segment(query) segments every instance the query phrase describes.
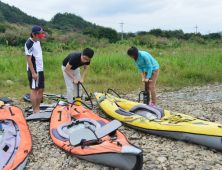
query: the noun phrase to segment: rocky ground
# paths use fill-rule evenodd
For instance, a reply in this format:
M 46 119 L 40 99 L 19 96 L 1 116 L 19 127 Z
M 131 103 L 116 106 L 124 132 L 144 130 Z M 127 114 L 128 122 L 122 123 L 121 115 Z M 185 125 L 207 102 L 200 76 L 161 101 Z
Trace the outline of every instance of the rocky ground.
M 144 150 L 144 159 L 143 168 L 144 170 L 151 169 L 175 170 L 194 169 L 222 169 L 222 152 L 202 146 L 187 142 L 179 141 L 158 136 L 152 135 L 131 129 L 123 125 L 119 130 L 120 130 L 129 138 L 130 142 L 140 147 Z M 166 92 L 159 90 L 157 91 L 158 99 L 158 107 L 165 109 L 190 115 L 202 119 L 222 124 L 222 85 L 214 84 L 215 85 L 210 85 L 198 87 L 186 88 L 178 91 Z M 41 170 L 56 169 L 69 170 L 73 169 L 80 170 L 118 170 L 118 168 L 109 167 L 104 165 L 94 163 L 79 159 L 73 156 L 67 158 L 65 153 L 56 146 L 52 141 L 49 134 L 49 122 L 30 121 L 28 123 L 31 132 L 33 143 L 33 148 L 29 158 L 25 169 L 37 169 Z M 122 95 L 122 97 L 134 101 L 138 99 L 138 91 L 126 95 Z M 105 118 L 109 119 L 101 109 L 94 102 L 95 106 L 94 112 Z M 16 103 L 16 98 L 14 104 L 24 108 L 31 104 L 24 102 L 17 102 Z

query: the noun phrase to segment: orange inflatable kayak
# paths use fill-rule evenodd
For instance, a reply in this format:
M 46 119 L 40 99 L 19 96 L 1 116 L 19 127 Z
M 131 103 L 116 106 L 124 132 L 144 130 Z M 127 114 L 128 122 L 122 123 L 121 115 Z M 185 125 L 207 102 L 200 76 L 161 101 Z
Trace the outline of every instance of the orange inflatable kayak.
M 61 148 L 67 152 L 67 154 L 72 154 L 78 157 L 92 162 L 99 163 L 123 169 L 141 170 L 143 163 L 143 153 L 142 149 L 135 146 L 130 143 L 127 139 L 124 134 L 117 130 L 122 124 L 117 120 L 110 121 L 100 117 L 94 113 L 80 106 L 73 105 L 63 102 L 63 104 L 58 103 L 52 113 L 50 121 L 50 135 L 54 143 Z
M 30 151 L 31 151 L 32 143 L 30 132 L 22 111 L 20 108 L 12 105 L 6 104 L 8 105 L 4 105 L 0 106 L 0 122 L 2 131 L 0 133 L 0 169 L 5 170 L 12 170 L 17 169 L 21 170 L 25 167 Z

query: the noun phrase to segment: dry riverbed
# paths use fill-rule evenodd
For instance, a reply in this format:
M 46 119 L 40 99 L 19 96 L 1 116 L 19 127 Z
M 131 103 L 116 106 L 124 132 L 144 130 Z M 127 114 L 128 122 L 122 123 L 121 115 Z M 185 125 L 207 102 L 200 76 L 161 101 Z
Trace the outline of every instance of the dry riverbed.
M 120 130 L 129 138 L 130 142 L 140 147 L 144 150 L 144 159 L 143 168 L 144 170 L 151 169 L 183 170 L 184 169 L 222 169 L 222 152 L 202 146 L 187 142 L 179 141 L 158 136 L 152 135 L 131 129 L 123 125 L 119 130 Z M 157 91 L 158 99 L 158 107 L 165 109 L 190 115 L 202 119 L 222 124 L 222 85 L 218 84 L 210 85 L 185 88 L 178 91 L 166 92 L 159 90 Z M 118 168 L 109 167 L 104 165 L 94 163 L 79 159 L 74 156 L 70 156 L 67 158 L 66 154 L 55 145 L 52 141 L 49 134 L 49 122 L 30 121 L 28 123 L 32 136 L 33 144 L 33 148 L 29 158 L 25 169 L 52 170 L 56 169 L 63 170 L 114 170 L 118 170 Z M 13 104 L 25 109 L 31 103 L 24 102 L 15 98 L 11 98 L 14 100 Z M 136 101 L 138 97 L 139 90 L 126 95 L 122 95 L 123 98 Z M 94 101 L 95 107 L 94 112 L 99 115 L 110 120 L 100 108 L 99 108 Z

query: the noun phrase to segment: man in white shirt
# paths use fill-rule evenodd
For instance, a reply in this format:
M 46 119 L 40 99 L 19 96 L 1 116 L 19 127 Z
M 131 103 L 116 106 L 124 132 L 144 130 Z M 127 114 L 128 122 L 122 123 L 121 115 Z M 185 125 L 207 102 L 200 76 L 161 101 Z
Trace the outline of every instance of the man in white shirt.
M 40 113 L 40 105 L 42 98 L 44 90 L 44 81 L 43 64 L 43 60 L 42 51 L 40 43 L 41 38 L 45 37 L 45 36 L 44 32 L 40 26 L 34 26 L 32 29 L 31 36 L 32 37 L 28 39 L 25 44 L 25 52 L 27 60 L 27 69 L 29 82 L 31 91 L 30 96 L 31 101 L 33 109 L 33 114 Z

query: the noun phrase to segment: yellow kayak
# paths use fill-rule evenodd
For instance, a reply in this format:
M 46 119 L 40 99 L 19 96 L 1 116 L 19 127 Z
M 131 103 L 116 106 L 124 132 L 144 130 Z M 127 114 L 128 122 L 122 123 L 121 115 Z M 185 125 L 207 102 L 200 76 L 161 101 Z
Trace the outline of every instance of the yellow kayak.
M 95 97 L 99 105 L 109 116 L 122 122 L 126 125 L 132 128 L 145 132 L 152 134 L 158 135 L 175 139 L 187 141 L 195 143 L 220 150 L 222 150 L 222 125 L 211 122 L 198 119 L 191 116 L 154 107 L 149 106 L 142 103 L 133 102 L 125 99 L 119 98 L 107 93 L 94 93 Z

